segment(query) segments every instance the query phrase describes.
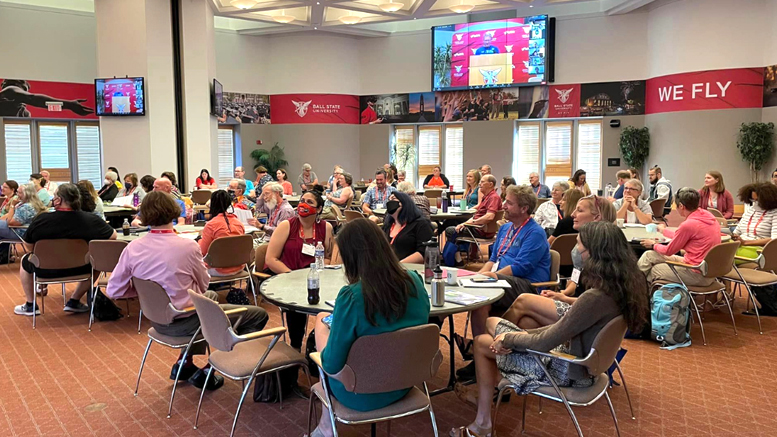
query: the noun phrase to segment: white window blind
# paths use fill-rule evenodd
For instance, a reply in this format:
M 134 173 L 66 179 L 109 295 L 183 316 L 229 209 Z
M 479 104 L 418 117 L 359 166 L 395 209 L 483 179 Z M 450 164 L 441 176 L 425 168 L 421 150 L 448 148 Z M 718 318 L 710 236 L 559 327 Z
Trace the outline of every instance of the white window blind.
M 421 126 L 419 129 L 419 161 L 418 170 L 419 184 L 418 188 L 422 189 L 423 180 L 427 175 L 432 174 L 434 166 L 440 166 L 440 150 L 441 126 Z
M 557 181 L 566 181 L 571 177 L 572 173 L 571 153 L 572 145 L 571 141 L 572 133 L 572 122 L 547 122 L 545 131 L 546 139 L 545 170 L 545 184 L 551 186 Z
M 101 162 L 101 151 L 99 126 L 95 125 L 84 125 L 78 124 L 76 127 L 76 152 L 78 172 L 77 180 L 89 180 L 94 186 L 98 187 L 102 185 Z M 120 179 L 124 175 L 119 175 Z
M 518 185 L 529 184 L 529 174 L 535 172 L 539 174 L 540 170 L 540 152 L 541 148 L 540 135 L 540 123 L 520 123 L 518 127 L 518 138 L 515 144 L 514 153 L 513 177 L 516 179 Z
M 463 178 L 464 169 L 463 168 L 463 126 L 447 126 L 445 130 L 446 135 L 445 146 L 445 174 L 456 190 L 463 189 L 464 185 Z
M 219 187 L 227 187 L 233 177 L 235 165 L 234 160 L 234 137 L 232 128 L 224 128 L 220 127 L 218 131 L 218 183 Z
M 39 130 L 39 134 L 41 165 L 41 169 L 68 169 L 70 166 L 69 162 L 68 129 L 67 124 L 46 124 L 42 123 L 38 125 Z
M 32 173 L 31 142 L 31 126 L 27 123 L 10 123 L 6 122 L 4 125 L 4 132 L 6 152 L 6 175 L 7 179 L 16 181 L 20 184 L 26 183 Z
M 581 121 L 578 125 L 577 146 L 577 167 L 586 171 L 586 180 L 592 192 L 594 192 L 601 188 L 601 122 L 585 122 Z
M 416 165 L 415 128 L 408 126 L 397 126 L 395 129 L 395 139 L 396 151 L 394 163 L 398 171 L 403 170 L 406 172 L 406 180 L 411 182 L 415 181 L 416 173 Z

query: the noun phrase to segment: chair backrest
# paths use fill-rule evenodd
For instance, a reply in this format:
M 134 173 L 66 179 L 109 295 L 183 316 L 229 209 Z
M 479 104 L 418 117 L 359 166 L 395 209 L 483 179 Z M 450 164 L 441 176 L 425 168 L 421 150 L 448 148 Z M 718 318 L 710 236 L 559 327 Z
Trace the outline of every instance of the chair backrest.
M 484 228 L 484 232 L 489 233 L 494 233 L 498 232 L 499 228 L 499 224 L 498 222 L 502 220 L 504 216 L 504 210 L 500 210 L 495 213 L 494 218 L 486 224 Z
M 357 219 L 362 218 L 364 218 L 364 216 L 361 212 L 350 210 L 345 210 L 344 213 L 346 221 L 346 222 L 350 222 Z
M 650 206 L 652 211 L 652 215 L 659 218 L 664 216 L 664 208 L 666 204 L 666 199 L 659 198 L 654 200 L 650 202 Z
M 732 242 L 722 243 L 715 246 L 706 254 L 703 264 L 702 272 L 706 278 L 715 278 L 724 276 L 732 270 L 734 263 L 734 259 L 737 250 L 740 244 L 737 240 Z
M 558 280 L 558 276 L 559 274 L 561 257 L 559 253 L 554 250 L 550 250 L 551 263 L 550 272 L 550 281 L 554 281 Z
M 441 197 L 442 191 L 442 189 L 426 189 L 424 195 L 431 200 L 431 199 L 435 199 Z
M 534 212 L 536 212 L 539 207 L 544 203 L 550 200 L 549 198 L 538 198 L 537 201 Z
M 362 191 L 358 190 L 354 190 L 353 193 L 354 193 L 352 201 L 352 203 L 358 203 L 360 200 L 362 196 Z
M 343 214 L 338 205 L 332 204 L 331 209 L 332 213 L 333 211 L 338 220 L 343 219 L 345 219 L 344 218 Z
M 336 241 L 333 245 L 332 253 L 330 263 L 332 265 L 337 265 L 342 264 L 342 259 L 338 245 L 337 246 Z
M 255 261 L 254 271 L 261 272 L 265 269 L 266 255 L 269 244 L 261 244 L 256 247 L 255 254 L 254 263 Z
M 723 217 L 715 217 L 719 224 L 722 228 L 728 228 L 728 224 L 727 220 Z
M 359 337 L 351 346 L 344 368 L 332 377 L 340 381 L 347 391 L 358 393 L 378 393 L 392 391 L 411 387 L 429 380 L 435 375 L 442 361 L 442 355 L 439 350 L 439 327 L 433 323 L 401 329 L 393 332 L 370 336 Z
M 167 325 L 171 324 L 177 316 L 187 313 L 175 308 L 172 304 L 169 296 L 161 285 L 153 281 L 131 277 L 132 284 L 138 295 L 140 306 L 144 316 L 156 324 Z
M 128 245 L 128 242 L 121 240 L 94 240 L 89 243 L 89 253 L 90 263 L 93 269 L 102 272 L 113 272 L 125 247 Z
M 189 295 L 194 305 L 199 318 L 203 336 L 209 345 L 218 350 L 227 352 L 232 350 L 237 341 L 231 324 L 227 316 L 217 302 L 211 300 L 203 295 L 192 290 L 188 290 Z
M 216 268 L 224 268 L 237 266 L 251 263 L 253 251 L 253 239 L 251 235 L 244 234 L 235 236 L 221 237 L 213 240 L 208 250 L 208 253 L 205 258 L 205 262 L 211 267 Z
M 566 234 L 558 237 L 554 240 L 550 247 L 552 251 L 556 251 L 560 256 L 560 266 L 568 266 L 573 264 L 571 256 L 571 250 L 575 247 L 577 240 L 577 234 Z
M 760 270 L 766 271 L 777 272 L 777 240 L 772 240 L 765 245 L 761 254 L 764 260 Z
M 717 209 L 715 208 L 707 208 L 707 211 L 711 213 L 714 217 L 719 218 L 723 218 L 725 219 L 724 215 Z
M 85 240 L 77 239 L 55 239 L 51 240 L 41 240 L 35 243 L 32 255 L 30 255 L 29 260 L 36 268 L 43 269 L 69 269 L 81 267 L 89 263 L 88 255 L 89 251 L 89 246 Z
M 212 194 L 212 190 L 194 190 L 191 195 L 192 202 L 196 205 L 203 205 L 207 203 L 210 199 Z
M 628 327 L 623 316 L 619 315 L 607 323 L 599 332 L 594 339 L 589 355 L 581 362 L 576 363 L 587 368 L 588 372 L 591 376 L 597 376 L 607 371 L 614 361 Z

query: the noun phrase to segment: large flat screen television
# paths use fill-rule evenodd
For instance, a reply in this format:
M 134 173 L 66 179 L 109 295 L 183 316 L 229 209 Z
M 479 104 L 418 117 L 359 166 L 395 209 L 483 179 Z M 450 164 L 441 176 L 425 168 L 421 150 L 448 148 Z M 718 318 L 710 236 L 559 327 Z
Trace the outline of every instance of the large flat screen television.
M 214 78 L 213 81 L 213 89 L 211 97 L 211 114 L 217 117 L 221 117 L 223 112 L 223 87 L 221 83 Z
M 144 77 L 128 77 L 125 78 L 95 79 L 96 105 L 97 106 L 96 113 L 99 116 L 142 116 L 146 115 L 145 92 L 144 81 Z
M 548 60 L 551 56 L 549 40 L 549 19 L 546 15 L 438 26 L 432 28 L 432 87 L 434 91 L 447 90 L 491 88 L 548 83 Z

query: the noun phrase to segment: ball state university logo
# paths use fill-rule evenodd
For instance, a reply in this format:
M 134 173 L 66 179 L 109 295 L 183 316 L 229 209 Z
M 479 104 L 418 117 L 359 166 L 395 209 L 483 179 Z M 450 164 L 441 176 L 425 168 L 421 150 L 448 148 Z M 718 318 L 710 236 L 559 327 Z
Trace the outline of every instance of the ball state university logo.
M 457 65 L 456 67 L 455 65 L 455 69 L 457 73 L 460 72 L 461 72 L 462 67 L 461 65 Z
M 557 89 L 555 90 L 558 95 L 558 97 L 562 104 L 567 102 L 569 100 L 571 92 L 573 91 L 573 88 L 569 88 L 571 89 L 561 90 Z
M 483 77 L 484 85 L 496 85 L 498 79 L 497 75 L 501 72 L 502 67 L 491 70 L 485 70 L 481 69 L 479 70 Z
M 312 102 L 312 100 L 305 102 L 299 102 L 292 100 L 292 102 L 295 106 L 295 111 L 298 116 L 302 118 L 303 116 L 304 118 L 308 111 L 308 108 Z
M 461 40 L 463 36 L 463 34 L 455 34 L 455 38 L 456 36 L 457 41 L 461 41 Z

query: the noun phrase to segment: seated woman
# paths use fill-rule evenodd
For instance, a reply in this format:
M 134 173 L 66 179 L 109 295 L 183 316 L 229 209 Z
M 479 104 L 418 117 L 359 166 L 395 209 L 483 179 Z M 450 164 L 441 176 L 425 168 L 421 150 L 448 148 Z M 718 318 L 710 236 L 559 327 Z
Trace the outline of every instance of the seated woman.
M 0 207 L 0 220 L 7 220 L 14 215 L 10 212 L 10 208 L 18 203 L 19 199 L 18 200 L 17 190 L 19 186 L 17 182 L 12 180 L 8 180 L 3 183 L 2 188 L 2 194 L 5 198 L 5 199 Z
M 156 178 L 150 175 L 145 175 L 140 179 L 139 184 L 140 182 L 140 187 L 145 194 L 149 193 L 154 190 L 153 189 L 154 183 L 156 179 Z
M 104 184 L 101 188 L 98 193 L 99 197 L 105 202 L 112 202 L 117 195 L 119 190 L 116 184 L 118 177 L 116 173 L 112 171 L 108 171 L 105 175 Z
M 777 238 L 777 186 L 769 183 L 747 184 L 739 190 L 738 197 L 745 205 L 745 210 L 742 218 L 733 232 L 733 239 L 741 243 L 736 255 L 747 258 L 757 258 L 759 250 L 773 239 Z M 737 260 L 738 264 L 742 262 Z
M 235 215 L 228 211 L 232 210 L 231 198 L 228 192 L 223 190 L 217 190 L 212 193 L 210 201 L 210 210 L 211 218 L 203 228 L 199 242 L 199 246 L 203 257 L 207 254 L 211 243 L 218 238 L 245 234 L 245 230 L 243 225 Z M 230 276 L 238 272 L 243 269 L 244 265 L 239 265 L 234 267 L 224 268 L 209 268 L 208 273 L 212 276 Z
M 335 187 L 334 191 L 326 195 L 326 201 L 321 216 L 321 220 L 332 220 L 337 218 L 336 213 L 330 208 L 336 204 L 342 213 L 350 204 L 354 196 L 353 190 L 351 186 L 353 181 L 351 174 L 344 172 L 340 168 L 340 173 L 336 174 L 337 179 L 336 183 L 333 181 Z
M 204 189 L 213 190 L 217 189 L 217 185 L 215 180 L 210 175 L 208 169 L 202 169 L 200 174 L 195 181 L 196 189 Z
M 141 203 L 147 192 L 143 187 L 141 187 L 136 173 L 129 173 L 124 176 L 124 181 L 123 188 L 119 190 L 118 197 L 138 196 L 138 204 Z M 138 210 L 133 206 L 133 201 L 132 199 L 123 206 Z M 150 183 L 151 188 L 153 189 L 153 177 L 149 176 L 145 176 L 151 178 Z
M 517 185 L 516 180 L 511 176 L 504 176 L 501 182 L 500 191 L 500 196 L 503 203 L 505 200 L 507 187 L 513 185 Z
M 572 214 L 575 210 L 579 201 L 583 196 L 582 191 L 571 188 L 565 192 L 560 203 L 563 218 L 557 222 L 556 226 L 552 234 L 548 239 L 548 243 L 552 244 L 555 239 L 562 235 L 576 233 L 573 227 L 574 221 Z
M 283 195 L 293 195 L 293 188 L 292 184 L 288 180 L 287 172 L 283 169 L 278 169 L 276 173 L 277 180 L 279 184 L 283 187 Z
M 705 209 L 714 208 L 721 212 L 726 219 L 732 219 L 734 212 L 734 205 L 733 196 L 725 187 L 722 175 L 720 172 L 713 170 L 705 174 L 704 185 L 699 191 L 701 198 L 700 206 Z
M 569 188 L 568 182 L 558 181 L 553 184 L 551 192 L 551 196 L 550 200 L 543 203 L 539 206 L 534 214 L 534 219 L 546 232 L 549 237 L 552 234 L 559 222 L 564 216 L 562 209 L 562 199 L 565 193 Z
M 648 307 L 648 290 L 644 275 L 638 270 L 636 258 L 622 232 L 616 225 L 608 222 L 596 222 L 582 227 L 580 231 L 580 250 L 584 260 L 583 280 L 588 289 L 559 321 L 543 328 L 525 331 L 508 321 L 500 318 L 488 318 L 487 333 L 475 338 L 475 356 L 478 390 L 478 409 L 475 421 L 468 426 L 453 430 L 451 435 L 465 436 L 469 435 L 490 436 L 492 432 L 491 409 L 494 389 L 503 377 L 518 387 L 518 395 L 525 395 L 542 386 L 551 385 L 543 370 L 526 349 L 548 352 L 553 350 L 581 357 L 587 356 L 597 333 L 611 320 L 622 314 L 631 332 L 639 332 L 647 321 Z M 542 362 L 559 387 L 587 387 L 593 384 L 595 375 L 589 375 L 583 367 L 553 360 Z
M 435 166 L 433 169 L 433 174 L 427 175 L 423 182 L 423 186 L 426 190 L 430 188 L 433 189 L 440 188 L 444 189 L 448 188 L 450 184 L 449 181 L 445 175 L 441 173 L 441 169 L 440 166 Z
M 428 198 L 423 194 L 419 195 L 416 190 L 412 183 L 408 181 L 403 181 L 398 183 L 397 190 L 406 194 L 407 194 L 414 203 L 418 208 L 425 219 L 429 220 L 431 215 L 430 208 L 430 202 Z
M 10 217 L 5 219 L 0 219 L 0 239 L 7 240 L 20 240 L 20 236 L 24 235 L 25 230 L 21 229 L 15 231 L 9 228 L 11 226 L 28 226 L 36 216 L 42 212 L 49 210 L 40 200 L 36 192 L 36 187 L 32 184 L 25 184 L 17 189 L 19 203 L 10 205 L 9 210 Z
M 569 180 L 571 187 L 582 191 L 585 196 L 591 195 L 591 191 L 586 181 L 586 173 L 583 169 L 578 169 Z
M 328 374 L 335 374 L 344 368 L 352 344 L 360 337 L 385 333 L 428 323 L 430 304 L 422 278 L 415 272 L 409 272 L 400 265 L 379 228 L 366 219 L 357 219 L 345 226 L 337 237 L 337 245 L 341 250 L 347 285 L 342 288 L 337 296 L 331 322 L 332 330 L 321 321 L 328 313 L 319 313 L 315 327 L 316 345 L 321 354 L 322 367 Z M 382 393 L 358 394 L 346 391 L 341 383 L 333 379 L 328 379 L 331 394 L 346 407 L 360 411 L 369 411 L 385 407 L 403 398 L 411 388 Z M 310 437 L 327 437 L 333 435 L 332 425 L 328 413 L 324 408 L 318 426 Z M 374 256 L 362 256 L 369 252 Z
M 272 274 L 278 274 L 287 273 L 293 270 L 308 269 L 315 260 L 315 247 L 319 241 L 325 246 L 326 258 L 330 258 L 332 251 L 332 226 L 327 222 L 319 219 L 319 215 L 322 211 L 324 202 L 321 196 L 324 190 L 323 186 L 315 185 L 312 190 L 305 192 L 301 197 L 297 209 L 298 215 L 279 224 L 272 234 L 267 251 L 265 264 Z M 286 316 L 290 345 L 298 350 L 302 348 L 302 340 L 304 336 L 307 316 L 290 310 Z
M 481 177 L 480 172 L 475 169 L 467 171 L 466 180 L 466 189 L 462 201 L 465 201 L 467 209 L 475 208 L 479 204 L 482 197 L 479 190 L 479 186 Z
M 88 180 L 80 180 L 77 184 L 82 196 L 82 211 L 90 212 L 105 220 L 104 209 L 102 200 L 99 197 L 92 183 Z
M 424 263 L 425 243 L 432 239 L 433 233 L 430 221 L 424 218 L 419 210 L 407 194 L 400 192 L 394 192 L 390 197 L 386 205 L 386 215 L 383 225 L 383 231 L 387 237 L 393 250 L 400 262 L 407 263 Z

